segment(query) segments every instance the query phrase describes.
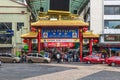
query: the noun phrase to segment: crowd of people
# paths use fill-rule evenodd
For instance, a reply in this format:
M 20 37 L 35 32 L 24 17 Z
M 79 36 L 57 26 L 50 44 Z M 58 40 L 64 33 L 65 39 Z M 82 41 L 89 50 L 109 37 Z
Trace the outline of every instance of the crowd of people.
M 79 58 L 79 52 L 74 50 L 63 51 L 61 50 L 55 50 L 51 51 L 45 51 L 48 52 L 50 56 L 49 56 L 52 60 L 53 61 L 57 61 L 57 63 L 66 62 L 79 62 L 80 61 Z
M 56 53 L 56 54 L 57 63 L 64 62 L 78 62 L 79 60 L 79 54 L 78 56 L 77 52 L 72 52 L 72 51 L 64 53 L 63 53 L 59 51 Z

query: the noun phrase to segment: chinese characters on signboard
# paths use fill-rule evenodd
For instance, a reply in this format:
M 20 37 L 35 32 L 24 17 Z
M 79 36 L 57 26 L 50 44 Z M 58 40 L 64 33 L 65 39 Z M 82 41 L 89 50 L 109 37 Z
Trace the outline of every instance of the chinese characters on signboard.
M 69 29 L 63 28 L 61 29 L 43 29 L 42 32 L 42 38 L 78 38 L 78 29 Z
M 57 42 L 47 42 L 49 43 L 44 43 L 44 46 L 47 47 L 73 47 L 74 45 L 74 43 L 68 42 L 59 42 L 61 43 Z

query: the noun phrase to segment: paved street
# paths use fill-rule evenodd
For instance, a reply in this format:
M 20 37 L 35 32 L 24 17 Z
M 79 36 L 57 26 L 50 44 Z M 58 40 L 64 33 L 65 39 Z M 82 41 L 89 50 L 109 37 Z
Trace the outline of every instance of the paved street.
M 0 80 L 119 80 L 120 78 L 120 67 L 110 67 L 104 64 L 91 64 L 75 63 L 71 63 L 67 64 L 69 63 L 60 64 L 54 63 L 46 64 L 42 63 L 32 64 L 24 63 L 16 64 L 4 63 L 0 68 Z

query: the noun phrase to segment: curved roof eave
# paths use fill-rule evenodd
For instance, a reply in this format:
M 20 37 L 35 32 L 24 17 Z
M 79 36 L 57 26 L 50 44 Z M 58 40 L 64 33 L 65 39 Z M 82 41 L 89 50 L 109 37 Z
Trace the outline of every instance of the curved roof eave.
M 65 26 L 63 27 L 67 26 L 65 27 L 69 26 L 80 27 L 88 27 L 89 25 L 89 24 L 84 22 L 80 20 L 53 20 L 49 21 L 45 20 L 40 20 L 42 21 L 39 21 L 32 23 L 31 24 L 32 27 L 37 27 L 35 28 L 40 27 L 44 27 L 42 26 L 46 27 L 51 26 L 57 26 L 55 27 L 60 26 Z

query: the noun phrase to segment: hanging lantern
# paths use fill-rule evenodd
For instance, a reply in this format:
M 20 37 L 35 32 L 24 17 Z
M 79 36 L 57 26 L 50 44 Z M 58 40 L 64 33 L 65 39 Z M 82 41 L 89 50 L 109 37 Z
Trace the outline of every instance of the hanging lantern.
M 86 27 L 84 27 L 83 30 L 85 32 L 89 29 Z
M 99 41 L 96 39 L 94 39 L 93 42 L 96 43 Z
M 23 42 L 26 43 L 29 41 L 26 39 L 24 39 Z
M 35 28 L 31 28 L 31 31 L 35 32 L 37 30 Z

